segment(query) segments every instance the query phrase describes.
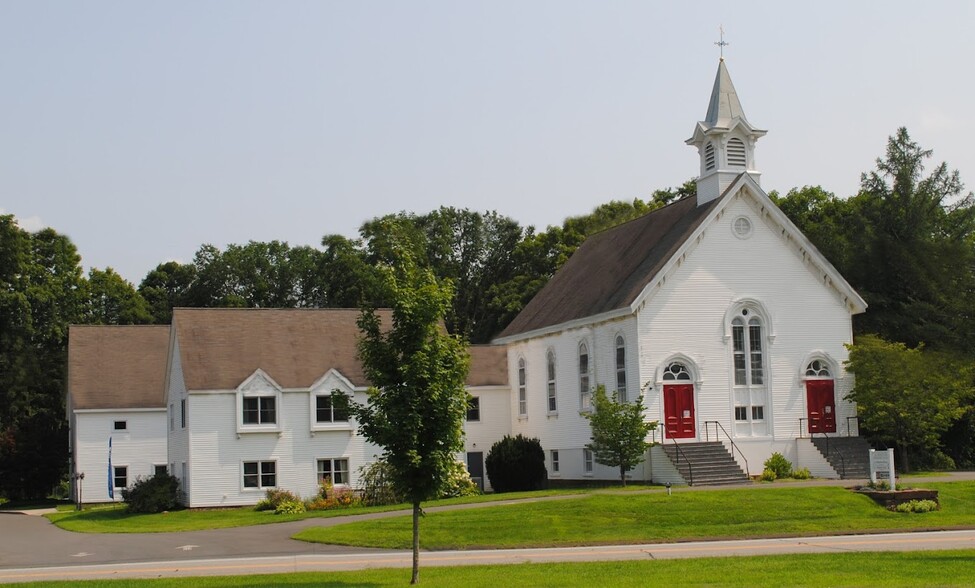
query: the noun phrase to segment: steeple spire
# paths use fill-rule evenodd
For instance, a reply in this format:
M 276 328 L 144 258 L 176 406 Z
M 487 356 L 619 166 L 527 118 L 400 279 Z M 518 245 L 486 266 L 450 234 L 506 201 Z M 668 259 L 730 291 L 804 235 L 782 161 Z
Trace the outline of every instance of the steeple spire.
M 746 118 L 723 57 L 719 62 L 705 118 L 696 125 L 692 137 L 685 142 L 698 148 L 700 159 L 700 174 L 696 181 L 698 203 L 703 204 L 718 197 L 742 173 L 748 173 L 757 183 L 761 177 L 755 166 L 754 149 L 757 139 L 765 135 L 766 131 L 753 127 Z M 722 38 L 718 43 L 722 50 L 726 44 Z

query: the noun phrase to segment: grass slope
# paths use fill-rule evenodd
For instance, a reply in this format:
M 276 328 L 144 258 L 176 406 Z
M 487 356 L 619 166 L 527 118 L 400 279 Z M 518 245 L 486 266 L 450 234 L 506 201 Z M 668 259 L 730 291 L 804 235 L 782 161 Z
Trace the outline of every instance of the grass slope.
M 615 586 L 620 588 L 655 586 L 704 586 L 749 587 L 759 586 L 838 587 L 880 586 L 891 588 L 922 586 L 970 586 L 975 584 L 975 550 L 897 553 L 844 553 L 675 560 L 461 567 L 420 568 L 421 586 L 433 587 L 495 588 L 500 586 L 565 587 Z M 197 588 L 249 588 L 259 586 L 274 586 L 298 588 L 323 587 L 327 588 L 404 586 L 409 581 L 409 569 L 382 569 L 351 572 L 282 574 L 241 577 L 199 577 L 175 579 L 37 583 L 28 585 L 49 588 L 67 586 L 122 588 Z
M 942 511 L 923 514 L 891 513 L 864 496 L 838 487 L 787 487 L 675 492 L 671 497 L 662 492 L 642 494 L 593 494 L 577 498 L 427 514 L 421 523 L 420 542 L 423 549 L 512 548 L 656 542 L 692 539 L 815 535 L 864 531 L 970 527 L 975 525 L 975 481 L 925 485 L 940 491 Z M 295 539 L 332 544 L 404 549 L 411 545 L 411 522 L 408 516 L 306 529 L 297 534 Z

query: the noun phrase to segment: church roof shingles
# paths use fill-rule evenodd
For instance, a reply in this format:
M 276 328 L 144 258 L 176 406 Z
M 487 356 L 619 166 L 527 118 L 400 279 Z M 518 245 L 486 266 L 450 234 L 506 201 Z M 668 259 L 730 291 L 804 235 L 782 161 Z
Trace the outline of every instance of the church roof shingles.
M 696 197 L 690 196 L 633 220 L 590 236 L 497 338 L 504 339 L 624 308 L 631 304 L 694 232 L 722 198 L 721 197 L 698 207 Z

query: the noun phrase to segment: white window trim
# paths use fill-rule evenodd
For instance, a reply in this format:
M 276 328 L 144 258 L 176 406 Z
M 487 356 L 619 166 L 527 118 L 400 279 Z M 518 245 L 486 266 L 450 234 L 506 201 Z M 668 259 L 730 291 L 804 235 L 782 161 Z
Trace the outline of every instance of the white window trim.
M 116 490 L 120 490 L 129 487 L 132 481 L 131 472 L 130 466 L 126 463 L 119 464 L 117 463 L 112 463 L 112 478 L 113 488 Z M 126 486 L 119 486 L 117 483 L 118 476 L 116 474 L 116 470 L 119 468 L 126 468 Z
M 523 356 L 519 356 L 516 365 L 516 390 L 517 412 L 518 418 L 522 420 L 527 419 L 528 413 L 528 374 L 527 361 Z
M 281 433 L 283 416 L 282 389 L 268 376 L 259 368 L 238 387 L 236 395 L 236 408 L 237 430 L 238 435 L 249 433 Z M 243 421 L 243 398 L 273 397 L 275 401 L 275 423 L 246 424 Z M 261 380 L 266 384 L 262 385 Z
M 557 372 L 557 358 L 554 349 L 549 348 L 546 353 L 546 408 L 548 416 L 558 416 L 558 395 Z
M 739 298 L 729 308 L 725 315 L 726 339 L 730 361 L 729 381 L 732 392 L 730 399 L 730 416 L 734 437 L 755 438 L 771 438 L 774 430 L 772 398 L 771 391 L 773 387 L 771 370 L 770 349 L 775 337 L 771 332 L 773 323 L 766 307 L 754 298 Z M 735 380 L 733 322 L 738 318 L 742 319 L 745 333 L 745 357 L 746 381 L 750 383 L 752 378 L 749 324 L 752 318 L 757 318 L 763 331 L 762 338 L 762 384 L 737 384 Z M 747 419 L 737 420 L 736 407 L 745 407 Z M 762 419 L 754 419 L 754 408 L 762 406 Z M 747 395 L 747 403 L 740 404 L 737 397 L 740 392 Z M 760 404 L 754 402 L 753 398 L 756 393 L 760 393 L 764 399 Z M 748 427 L 747 435 L 739 432 L 739 427 Z M 756 426 L 764 429 L 756 433 Z M 748 315 L 741 314 L 743 310 L 748 310 Z
M 617 332 L 613 339 L 613 362 L 612 360 L 614 384 L 617 394 L 617 398 L 628 403 L 630 402 L 630 380 L 628 372 L 629 354 L 626 339 L 622 332 Z M 623 350 L 623 364 L 621 368 L 618 363 L 618 352 L 621 347 Z M 622 371 L 624 387 L 623 392 L 620 394 L 619 383 L 619 376 Z
M 583 450 L 583 477 L 593 477 L 595 468 L 595 459 L 592 450 L 585 448 Z
M 576 351 L 574 365 L 574 369 L 578 385 L 579 393 L 579 402 L 580 412 L 587 413 L 593 410 L 592 402 L 594 386 L 593 385 L 593 362 L 592 347 L 588 340 L 584 339 L 579 341 L 576 347 Z M 587 391 L 583 389 L 583 373 L 580 368 L 580 363 L 583 347 L 585 347 L 587 360 L 586 381 L 588 387 Z
M 470 402 L 468 405 L 467 410 L 465 413 L 465 422 L 470 422 L 474 423 L 481 422 L 481 413 L 480 396 L 471 395 L 472 400 L 477 402 L 477 419 L 471 419 L 467 418 L 471 410 Z
M 239 480 L 241 492 L 248 493 L 260 493 L 264 492 L 268 489 L 280 488 L 279 482 L 280 470 L 276 459 L 242 459 L 240 462 L 240 469 Z M 245 472 L 244 467 L 244 463 L 258 463 L 258 469 L 257 476 L 258 485 L 255 487 L 246 487 L 244 483 Z M 264 486 L 262 483 L 262 477 L 263 473 L 262 466 L 265 463 L 274 463 L 275 467 L 275 486 Z
M 352 470 L 351 461 L 348 456 L 339 456 L 337 457 L 319 457 L 314 460 L 315 472 L 315 478 L 317 483 L 321 483 L 319 467 L 319 462 L 327 460 L 331 462 L 331 470 L 334 474 L 335 470 L 335 460 L 345 460 L 347 469 L 344 472 L 348 481 L 341 483 L 336 483 L 332 480 L 333 487 L 338 487 L 342 488 L 351 487 L 351 478 Z
M 113 419 L 112 430 L 113 433 L 127 433 L 131 431 L 128 425 L 128 419 Z M 119 429 L 114 426 L 119 422 L 123 423 L 123 428 Z
M 311 432 L 332 431 L 347 431 L 351 432 L 353 429 L 351 413 L 348 420 L 344 421 L 317 421 L 317 398 L 324 396 L 331 396 L 331 392 L 318 391 L 320 392 L 311 393 L 309 406 L 311 423 L 310 424 Z M 346 394 L 343 390 L 336 389 L 335 391 L 339 393 L 345 394 L 351 398 L 351 394 Z
M 798 366 L 799 381 L 814 380 L 832 380 L 836 382 L 840 381 L 842 374 L 839 369 L 840 364 L 833 359 L 829 354 L 821 350 L 814 350 L 806 356 Z M 806 375 L 806 367 L 816 359 L 826 364 L 831 374 L 829 378 Z
M 550 464 L 552 468 L 551 477 L 561 477 L 561 456 L 558 450 L 549 450 L 549 458 Z

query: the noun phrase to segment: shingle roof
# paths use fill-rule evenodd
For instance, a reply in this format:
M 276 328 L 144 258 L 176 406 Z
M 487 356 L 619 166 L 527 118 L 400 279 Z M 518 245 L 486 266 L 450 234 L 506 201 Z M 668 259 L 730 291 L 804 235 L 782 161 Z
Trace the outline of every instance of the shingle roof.
M 190 390 L 227 390 L 235 388 L 259 367 L 283 388 L 308 388 L 331 369 L 337 370 L 356 387 L 368 385 L 355 347 L 361 334 L 356 324 L 359 313 L 358 309 L 211 309 L 182 308 L 174 310 L 173 323 L 178 343 L 185 385 Z M 507 366 L 499 359 L 505 355 L 503 346 L 479 346 L 471 349 L 472 363 L 468 381 L 470 385 L 487 385 L 507 382 Z M 379 314 L 384 321 L 391 321 L 391 311 L 380 309 Z
M 165 406 L 165 393 L 164 386 L 170 330 L 170 326 L 94 326 L 72 325 L 69 330 L 68 361 L 68 387 L 73 409 L 106 409 L 161 408 Z
M 589 237 L 497 338 L 502 339 L 623 308 L 632 303 L 723 197 L 697 207 L 696 197 L 687 197 L 641 217 Z

